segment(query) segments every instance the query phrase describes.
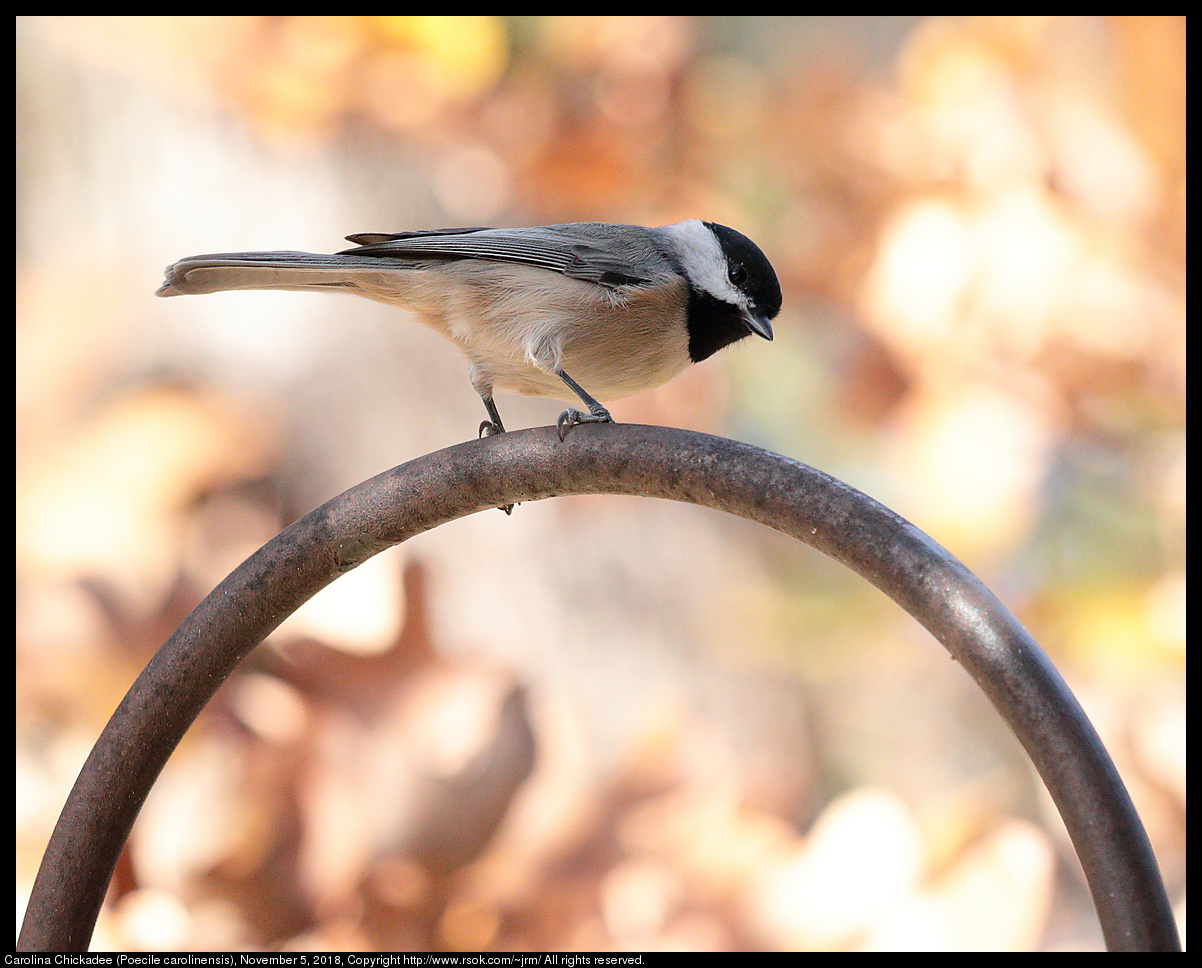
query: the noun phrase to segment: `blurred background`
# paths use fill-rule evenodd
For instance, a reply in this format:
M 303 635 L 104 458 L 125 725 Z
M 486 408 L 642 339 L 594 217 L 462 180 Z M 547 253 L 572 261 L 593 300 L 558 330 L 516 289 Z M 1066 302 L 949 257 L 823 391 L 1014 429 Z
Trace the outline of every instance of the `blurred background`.
M 1060 667 L 1107 743 L 1142 814 L 1182 919 L 1185 881 L 1185 18 L 975 19 L 372 18 L 16 19 L 16 873 L 18 921 L 55 818 L 92 742 L 142 666 L 186 613 L 243 558 L 314 505 L 400 462 L 473 437 L 483 414 L 458 351 L 402 312 L 359 299 L 273 292 L 155 300 L 163 266 L 194 253 L 265 248 L 336 252 L 349 232 L 597 220 L 657 225 L 694 217 L 724 222 L 755 238 L 776 266 L 786 295 L 774 343 L 746 340 L 651 393 L 609 403 L 617 421 L 666 424 L 736 437 L 819 467 L 883 501 L 958 555 L 1016 612 Z M 163 772 L 122 856 L 93 945 L 121 949 L 1098 949 L 1102 935 L 1063 827 L 1019 745 L 960 667 L 896 605 L 833 562 L 770 531 L 702 509 L 631 498 L 582 496 L 478 514 L 406 542 L 341 579 L 286 622 L 224 685 Z M 510 428 L 553 423 L 560 403 L 498 394 Z

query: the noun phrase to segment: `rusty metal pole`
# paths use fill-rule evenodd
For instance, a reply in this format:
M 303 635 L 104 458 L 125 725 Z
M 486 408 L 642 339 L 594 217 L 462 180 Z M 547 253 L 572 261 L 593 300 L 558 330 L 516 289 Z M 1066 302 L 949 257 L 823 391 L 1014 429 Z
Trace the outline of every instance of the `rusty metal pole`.
M 401 465 L 343 493 L 290 526 L 235 570 L 184 620 L 139 676 L 98 739 L 65 805 L 39 870 L 18 942 L 20 950 L 86 950 L 118 855 L 154 780 L 192 722 L 235 666 L 297 607 L 340 575 L 398 542 L 475 511 L 562 495 L 600 493 L 638 495 L 693 503 L 748 518 L 788 534 L 840 561 L 882 590 L 922 623 L 972 675 L 1027 750 L 1061 813 L 1088 880 L 1110 950 L 1180 950 L 1177 930 L 1151 846 L 1120 777 L 1087 717 L 1051 663 L 1019 622 L 963 565 L 919 530 L 865 495 L 817 470 L 747 444 L 691 432 L 644 426 L 611 424 L 576 426 L 562 443 L 552 427 L 508 433 L 451 447 Z

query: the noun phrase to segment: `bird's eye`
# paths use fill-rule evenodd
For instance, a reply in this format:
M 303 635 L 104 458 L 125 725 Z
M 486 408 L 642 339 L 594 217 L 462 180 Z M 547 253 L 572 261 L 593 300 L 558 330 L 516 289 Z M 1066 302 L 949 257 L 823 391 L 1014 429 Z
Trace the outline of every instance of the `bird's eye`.
M 729 266 L 728 271 L 728 277 L 731 283 L 736 287 L 740 287 L 748 280 L 748 272 L 742 264 L 736 263 Z

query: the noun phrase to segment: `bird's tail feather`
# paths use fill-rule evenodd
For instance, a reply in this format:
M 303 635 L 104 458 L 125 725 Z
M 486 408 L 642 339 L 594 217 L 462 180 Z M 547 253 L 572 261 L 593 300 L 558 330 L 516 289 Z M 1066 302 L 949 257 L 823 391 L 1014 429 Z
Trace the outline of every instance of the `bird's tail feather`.
M 285 251 L 267 252 L 223 253 L 189 257 L 169 266 L 165 272 L 165 282 L 156 294 L 162 297 L 236 290 L 325 291 L 344 288 L 357 289 L 356 277 L 369 275 L 378 278 L 382 270 L 404 268 L 404 263 L 384 267 L 378 258 Z

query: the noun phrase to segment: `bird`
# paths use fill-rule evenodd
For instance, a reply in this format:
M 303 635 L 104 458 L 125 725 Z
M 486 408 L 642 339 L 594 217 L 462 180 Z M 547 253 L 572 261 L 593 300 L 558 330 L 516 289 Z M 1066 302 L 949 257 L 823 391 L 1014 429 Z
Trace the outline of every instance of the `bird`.
M 597 398 L 619 398 L 663 384 L 689 366 L 750 335 L 773 340 L 772 321 L 781 309 L 782 295 L 776 272 L 760 248 L 741 232 L 714 222 L 691 219 L 659 227 L 590 222 L 511 228 L 472 227 L 349 235 L 354 247 L 331 254 L 284 251 L 236 252 L 189 256 L 167 267 L 159 297 L 241 290 L 342 291 L 408 309 L 460 348 L 468 362 L 468 375 L 488 414 L 477 434 L 482 438 L 506 431 L 493 396 L 495 388 L 583 403 L 562 412 L 556 425 L 560 441 L 575 424 L 612 422 L 610 413 Z

